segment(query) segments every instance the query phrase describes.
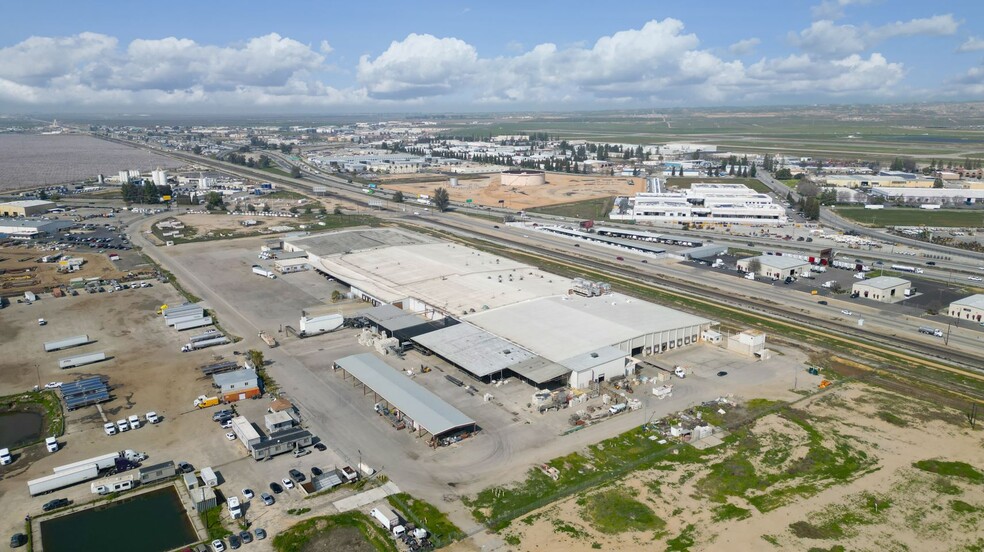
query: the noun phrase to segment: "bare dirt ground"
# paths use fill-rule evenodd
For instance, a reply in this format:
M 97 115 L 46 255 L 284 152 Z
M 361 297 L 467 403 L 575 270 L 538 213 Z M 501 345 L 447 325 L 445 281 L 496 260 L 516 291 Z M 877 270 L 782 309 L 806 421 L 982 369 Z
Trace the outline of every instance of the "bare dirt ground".
M 20 247 L 11 248 L 0 248 L 0 270 L 7 270 L 6 274 L 0 275 L 0 287 L 3 295 L 11 295 L 28 290 L 39 291 L 46 288 L 69 284 L 71 279 L 80 277 L 85 278 L 97 277 L 104 279 L 120 278 L 126 273 L 121 271 L 103 254 L 67 253 L 73 257 L 80 257 L 86 260 L 79 271 L 72 273 L 58 273 L 58 263 L 40 263 L 34 262 L 40 257 L 52 254 L 52 252 Z M 19 282 L 33 282 L 29 285 L 15 285 Z M 30 268 L 29 272 L 22 271 Z
M 541 186 L 502 187 L 500 175 L 485 175 L 480 178 L 461 178 L 457 187 L 448 187 L 448 177 L 436 175 L 433 179 L 414 183 L 388 183 L 394 181 L 407 181 L 407 175 L 396 175 L 379 179 L 383 188 L 402 191 L 408 200 L 421 194 L 431 195 L 438 186 L 446 188 L 452 201 L 463 201 L 470 199 L 478 206 L 499 206 L 499 201 L 504 200 L 506 208 L 525 209 L 540 206 L 574 202 L 609 196 L 633 194 L 644 190 L 645 179 L 596 175 L 572 175 L 557 173 L 547 173 L 546 184 Z
M 358 529 L 354 527 L 336 527 L 326 533 L 321 534 L 306 543 L 302 548 L 303 552 L 334 552 L 338 551 L 355 552 L 373 552 L 375 549 L 371 544 L 367 542 Z
M 593 491 L 556 503 L 519 520 L 503 531 L 504 550 L 525 551 L 559 549 L 575 552 L 593 550 L 828 550 L 839 545 L 851 550 L 977 550 L 984 542 L 978 529 L 984 521 L 984 485 L 965 478 L 935 474 L 915 468 L 914 462 L 930 459 L 967 462 L 982 472 L 983 429 L 972 430 L 961 413 L 860 384 L 850 384 L 796 405 L 812 417 L 820 434 L 845 440 L 875 464 L 859 471 L 851 481 L 830 486 L 807 498 L 792 496 L 787 504 L 762 512 L 741 496 L 728 496 L 725 503 L 708 498 L 707 485 L 728 484 L 708 477 L 719 456 L 705 463 L 668 463 L 656 470 L 638 472 L 610 486 L 648 507 L 665 525 L 643 530 L 614 533 L 595 525 L 585 505 Z M 751 460 L 759 477 L 782 472 L 803 461 L 810 438 L 802 428 L 773 413 L 758 420 L 749 432 L 763 453 Z M 476 549 L 466 542 L 453 549 Z M 759 494 L 753 489 L 744 496 L 753 498 Z

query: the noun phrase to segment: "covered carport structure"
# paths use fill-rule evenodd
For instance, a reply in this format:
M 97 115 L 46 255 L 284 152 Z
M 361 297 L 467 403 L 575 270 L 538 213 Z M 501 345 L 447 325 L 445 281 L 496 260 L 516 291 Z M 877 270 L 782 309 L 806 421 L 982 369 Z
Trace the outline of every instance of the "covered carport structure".
M 471 435 L 478 430 L 477 423 L 430 391 L 416 383 L 395 369 L 369 353 L 363 353 L 338 359 L 333 364 L 334 370 L 341 370 L 343 379 L 351 377 L 363 386 L 364 394 L 372 393 L 375 402 L 384 401 L 392 407 L 395 415 L 420 435 L 428 433 L 432 436 L 431 445 L 448 444 Z

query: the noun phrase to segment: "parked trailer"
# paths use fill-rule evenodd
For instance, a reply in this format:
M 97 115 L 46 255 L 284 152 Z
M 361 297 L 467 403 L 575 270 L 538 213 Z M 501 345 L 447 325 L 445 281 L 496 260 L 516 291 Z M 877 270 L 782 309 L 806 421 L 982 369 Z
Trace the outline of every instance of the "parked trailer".
M 104 495 L 125 490 L 131 490 L 136 484 L 134 475 L 131 473 L 107 478 L 91 483 L 90 487 L 92 494 Z
M 264 269 L 259 265 L 253 265 L 252 268 L 253 273 L 259 275 L 266 277 L 266 278 L 275 279 L 276 275 L 271 271 Z
M 378 521 L 388 531 L 393 529 L 399 525 L 399 518 L 393 510 L 387 507 L 381 505 L 372 509 L 370 513 L 372 517 Z
M 64 358 L 59 360 L 59 368 L 64 369 L 72 368 L 90 364 L 106 360 L 106 354 L 103 352 L 99 352 L 95 353 L 89 353 L 87 354 Z
M 202 349 L 214 346 L 226 344 L 230 343 L 229 339 L 223 336 L 217 338 L 205 340 L 187 344 L 182 347 L 181 352 L 188 352 Z
M 171 317 L 180 315 L 184 313 L 189 313 L 202 308 L 198 305 L 191 303 L 185 303 L 178 306 L 170 306 L 167 308 L 162 310 L 162 314 L 166 317 Z
M 205 326 L 212 325 L 213 321 L 212 317 L 203 317 L 192 320 L 190 320 L 177 324 L 175 324 L 174 329 L 178 331 L 185 331 L 185 330 L 197 328 Z
M 115 467 L 117 459 L 125 459 L 132 462 L 136 462 L 146 458 L 146 455 L 130 449 L 126 450 L 107 454 L 56 467 L 52 470 L 56 473 L 73 470 L 81 466 L 92 464 L 96 465 L 99 470 L 105 470 Z
M 221 331 L 213 329 L 198 335 L 190 337 L 189 342 L 194 343 L 217 338 L 222 336 Z
M 258 335 L 269 347 L 273 348 L 278 345 L 277 341 L 274 336 L 269 334 L 264 331 L 260 331 Z
M 331 314 L 315 317 L 301 317 L 299 325 L 299 333 L 301 337 L 305 337 L 322 333 L 333 331 L 343 326 L 344 322 L 344 316 L 340 314 Z
M 99 469 L 95 463 L 89 463 L 43 477 L 28 481 L 29 492 L 33 496 L 48 493 L 53 491 L 89 480 L 94 479 L 99 476 Z
M 236 361 L 227 361 L 203 366 L 200 368 L 205 376 L 209 376 L 220 373 L 223 373 L 238 369 L 239 365 Z
M 174 326 L 180 323 L 204 317 L 205 316 L 204 309 L 198 309 L 177 314 L 179 315 L 165 317 L 165 323 L 169 326 Z
M 91 341 L 87 335 L 80 335 L 60 340 L 44 343 L 44 348 L 45 352 L 51 352 L 74 347 L 84 345 L 90 343 Z

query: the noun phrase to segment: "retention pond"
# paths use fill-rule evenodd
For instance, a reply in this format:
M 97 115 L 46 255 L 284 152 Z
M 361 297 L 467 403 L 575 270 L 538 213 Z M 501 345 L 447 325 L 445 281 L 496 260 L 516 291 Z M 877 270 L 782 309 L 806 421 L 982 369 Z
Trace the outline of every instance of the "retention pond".
M 173 485 L 165 488 L 45 521 L 40 523 L 41 541 L 45 552 L 67 552 L 88 551 L 113 552 L 163 552 L 196 542 L 198 538 L 184 507 Z
M 16 448 L 40 440 L 44 417 L 40 414 L 33 412 L 5 412 L 0 415 L 0 448 Z

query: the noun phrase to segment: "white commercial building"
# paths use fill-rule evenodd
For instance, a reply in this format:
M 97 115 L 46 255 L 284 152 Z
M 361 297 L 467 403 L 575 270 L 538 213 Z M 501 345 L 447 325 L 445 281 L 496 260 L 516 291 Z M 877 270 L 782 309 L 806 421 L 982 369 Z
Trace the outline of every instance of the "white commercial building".
M 909 187 L 903 188 L 875 187 L 871 189 L 871 195 L 882 197 L 887 200 L 901 203 L 924 204 L 972 204 L 984 200 L 984 189 L 956 188 L 913 188 Z
M 771 196 L 757 192 L 741 184 L 723 183 L 693 183 L 690 188 L 681 192 L 641 193 L 634 197 L 617 198 L 610 218 L 614 220 L 625 220 L 701 224 L 718 224 L 723 223 L 781 225 L 787 222 L 785 209 L 774 202 Z
M 4 203 L 0 203 L 0 217 L 28 217 L 45 213 L 50 209 L 55 208 L 55 203 L 43 200 L 19 200 Z
M 160 187 L 167 185 L 167 173 L 165 170 L 158 168 L 152 172 L 152 180 L 155 185 Z
M 858 296 L 886 303 L 892 303 L 900 301 L 904 299 L 910 295 L 911 282 L 897 277 L 881 276 L 872 279 L 860 281 L 852 285 L 852 294 L 856 293 Z
M 762 255 L 738 260 L 737 263 L 737 270 L 744 272 L 755 272 L 757 276 L 761 275 L 767 278 L 778 279 L 783 279 L 787 277 L 796 277 L 805 272 L 810 270 L 811 264 L 805 260 L 788 256 L 766 255 Z M 757 270 L 755 266 L 756 262 L 759 265 Z
M 977 294 L 952 302 L 950 305 L 948 311 L 949 316 L 964 320 L 969 320 L 980 323 L 984 318 L 984 294 Z

